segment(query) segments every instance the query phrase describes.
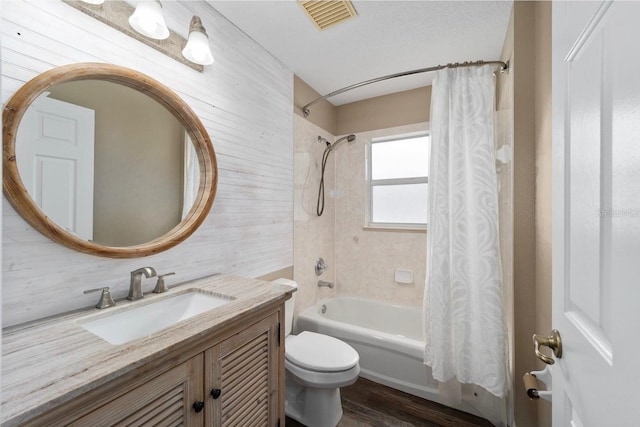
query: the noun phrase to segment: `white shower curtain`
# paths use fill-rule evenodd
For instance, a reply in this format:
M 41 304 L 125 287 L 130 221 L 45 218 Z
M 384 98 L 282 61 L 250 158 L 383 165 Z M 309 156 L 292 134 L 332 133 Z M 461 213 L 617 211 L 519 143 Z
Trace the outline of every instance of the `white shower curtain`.
M 437 74 L 432 86 L 431 118 L 431 148 L 429 182 L 429 212 L 427 242 L 427 265 L 428 273 L 424 299 L 425 353 L 425 364 L 432 367 L 433 377 L 441 383 L 455 379 L 459 382 L 479 385 L 497 397 L 505 396 L 507 379 L 506 356 L 506 330 L 503 312 L 502 278 L 498 230 L 498 192 L 495 159 L 493 118 L 495 85 L 491 66 L 442 69 Z

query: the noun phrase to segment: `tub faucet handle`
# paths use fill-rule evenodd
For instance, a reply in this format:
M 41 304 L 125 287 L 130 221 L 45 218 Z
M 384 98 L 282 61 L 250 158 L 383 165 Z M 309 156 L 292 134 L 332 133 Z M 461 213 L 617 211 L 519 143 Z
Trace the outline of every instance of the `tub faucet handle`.
M 315 272 L 316 276 L 319 276 L 325 272 L 328 267 L 328 266 L 325 261 L 322 257 L 321 257 L 316 260 L 315 267 Z

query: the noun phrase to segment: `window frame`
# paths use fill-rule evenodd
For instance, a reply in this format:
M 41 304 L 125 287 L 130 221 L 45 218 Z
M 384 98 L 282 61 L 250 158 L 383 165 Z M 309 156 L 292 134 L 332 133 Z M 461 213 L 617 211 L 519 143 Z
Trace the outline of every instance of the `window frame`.
M 373 144 L 422 137 L 429 137 L 429 144 L 431 143 L 430 136 L 430 131 L 422 131 L 409 133 L 399 134 L 371 139 L 368 143 L 366 149 L 366 174 L 365 195 L 366 199 L 365 208 L 365 229 L 384 229 L 408 231 L 426 231 L 428 223 L 413 223 L 373 222 L 372 218 L 373 214 L 373 190 L 375 186 L 395 185 L 418 184 L 428 184 L 428 170 L 426 176 L 421 177 L 401 178 L 380 179 L 372 180 L 372 150 Z

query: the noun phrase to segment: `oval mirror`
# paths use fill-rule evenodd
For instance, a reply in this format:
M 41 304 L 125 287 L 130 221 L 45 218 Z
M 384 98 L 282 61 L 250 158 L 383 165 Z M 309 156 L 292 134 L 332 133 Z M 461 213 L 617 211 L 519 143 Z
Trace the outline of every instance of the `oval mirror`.
M 215 152 L 205 128 L 190 107 L 170 89 L 151 78 L 133 70 L 108 64 L 85 63 L 59 67 L 41 74 L 21 87 L 5 106 L 3 113 L 3 186 L 6 197 L 19 214 L 36 229 L 53 240 L 66 246 L 89 254 L 118 258 L 140 257 L 157 253 L 175 246 L 194 232 L 210 211 L 216 191 L 217 171 Z

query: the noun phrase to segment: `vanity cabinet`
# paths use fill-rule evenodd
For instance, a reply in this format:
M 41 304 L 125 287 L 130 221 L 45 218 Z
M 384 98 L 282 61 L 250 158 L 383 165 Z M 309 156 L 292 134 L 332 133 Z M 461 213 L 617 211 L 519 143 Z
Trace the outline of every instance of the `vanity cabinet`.
M 281 309 L 251 322 L 228 330 L 223 336 L 204 341 L 182 352 L 173 352 L 163 366 L 162 372 L 156 375 L 150 374 L 148 366 L 82 396 L 43 415 L 26 425 L 54 426 L 61 425 L 84 426 L 128 425 L 143 426 L 284 426 L 284 394 L 283 385 L 284 353 L 280 345 L 280 333 Z M 181 361 L 186 355 L 192 355 L 187 360 Z
M 174 426 L 178 425 L 191 426 L 204 425 L 204 414 L 201 410 L 197 412 L 190 407 L 201 398 L 203 387 L 203 356 L 199 355 L 160 375 L 141 386 L 116 398 L 94 411 L 69 424 L 73 426 L 139 425 L 157 426 L 161 425 Z
M 277 426 L 279 422 L 278 405 L 278 373 L 279 335 L 278 320 L 276 316 L 271 316 L 204 352 L 206 387 L 206 410 L 213 422 L 205 425 L 224 426 Z

